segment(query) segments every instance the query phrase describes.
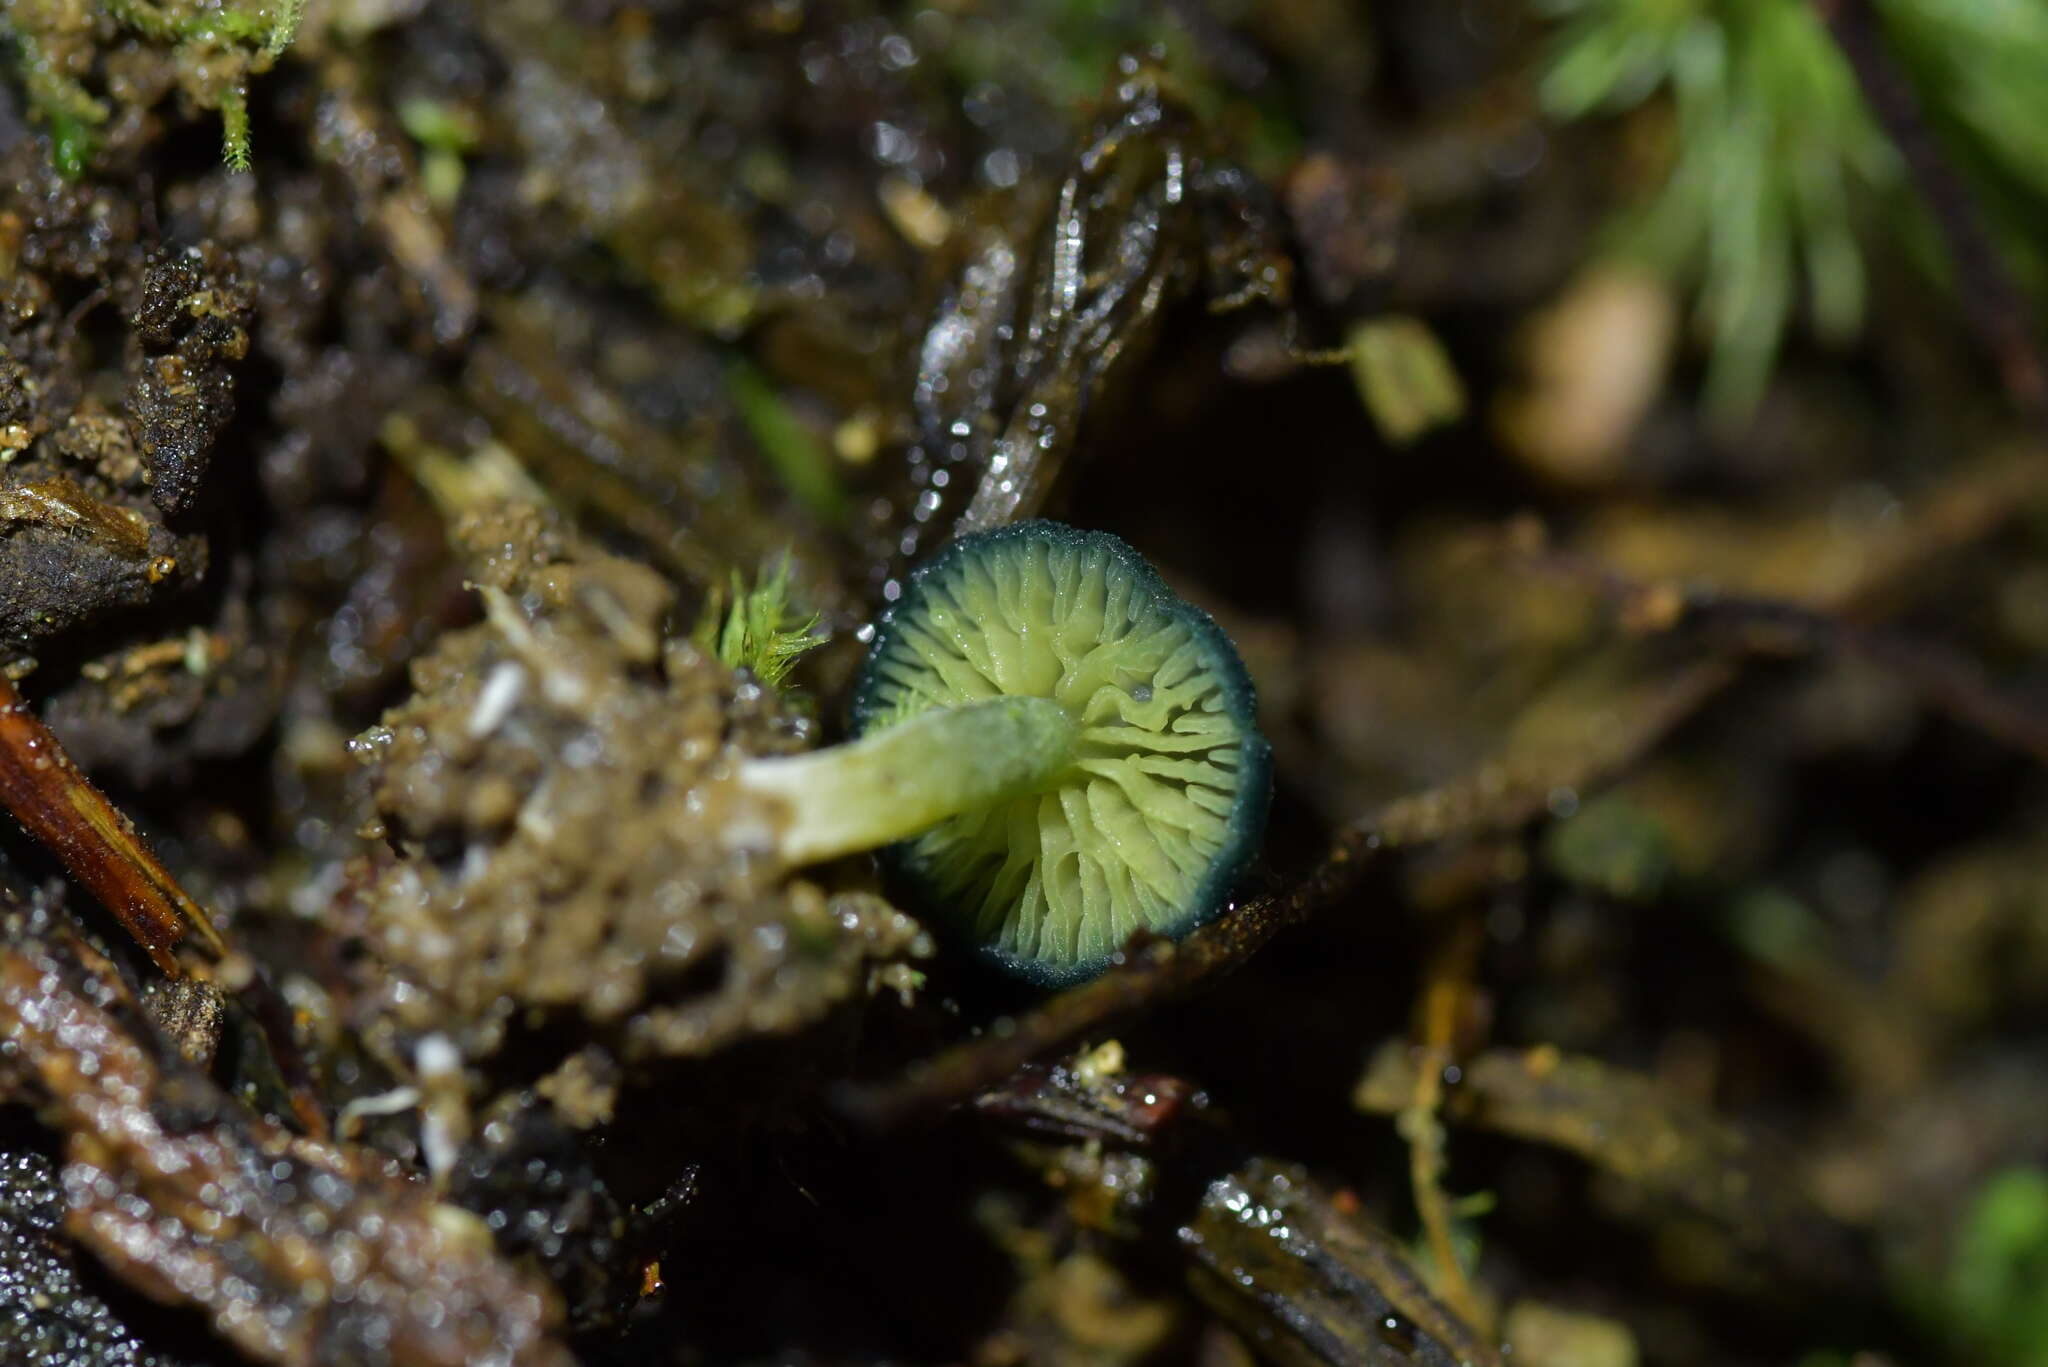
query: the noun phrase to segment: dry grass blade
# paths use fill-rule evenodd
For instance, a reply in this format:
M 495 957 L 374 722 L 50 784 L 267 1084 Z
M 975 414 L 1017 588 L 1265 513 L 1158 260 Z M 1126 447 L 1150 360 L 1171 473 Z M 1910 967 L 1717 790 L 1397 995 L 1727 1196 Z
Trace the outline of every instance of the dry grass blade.
M 1790 1167 L 1772 1147 L 1705 1110 L 1673 1098 L 1652 1079 L 1547 1046 L 1526 1050 L 1492 1049 L 1469 1060 L 1445 1109 L 1452 1121 L 1567 1150 L 1649 1194 L 1706 1217 L 1729 1237 L 1760 1279 L 1765 1266 L 1795 1275 L 1809 1287 L 1865 1285 L 1864 1254 L 1847 1231 L 1819 1213 L 1796 1181 Z M 1424 1068 L 1403 1039 L 1381 1045 L 1354 1093 L 1354 1104 L 1368 1112 L 1397 1115 L 1409 1108 Z
M 1407 1106 L 1400 1112 L 1397 1127 L 1409 1147 L 1411 1188 L 1436 1272 L 1434 1284 L 1446 1303 L 1470 1325 L 1486 1322 L 1455 1249 L 1451 1204 L 1443 1188 L 1445 1129 L 1440 1118 L 1447 1069 L 1457 1060 L 1460 1023 L 1470 1018 L 1483 937 L 1478 921 L 1469 913 L 1460 917 L 1431 961 L 1416 1012 L 1417 1046 L 1413 1053 L 1415 1068 Z

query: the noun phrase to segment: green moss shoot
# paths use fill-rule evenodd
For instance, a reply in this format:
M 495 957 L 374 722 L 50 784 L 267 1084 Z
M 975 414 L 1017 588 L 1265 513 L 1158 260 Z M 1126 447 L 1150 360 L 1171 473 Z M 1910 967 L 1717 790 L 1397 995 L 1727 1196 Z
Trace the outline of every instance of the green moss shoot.
M 780 688 L 802 655 L 824 643 L 826 638 L 817 631 L 819 616 L 800 617 L 789 601 L 789 568 L 786 560 L 750 591 L 737 571 L 733 571 L 729 597 L 714 587 L 692 634 L 695 645 L 733 668 L 747 670 L 768 687 Z

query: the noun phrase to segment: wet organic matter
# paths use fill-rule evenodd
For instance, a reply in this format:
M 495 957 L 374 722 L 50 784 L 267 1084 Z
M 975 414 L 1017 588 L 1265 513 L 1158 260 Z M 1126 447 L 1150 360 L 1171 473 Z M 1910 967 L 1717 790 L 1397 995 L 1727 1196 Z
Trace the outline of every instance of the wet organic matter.
M 502 0 L 0 0 L 0 793 L 14 817 L 0 841 L 0 1356 L 92 1367 L 385 1363 L 1443 1363 L 2042 1367 L 2048 948 L 2048 472 L 2041 335 L 2048 6 L 1895 0 L 1501 0 L 1497 3 Z M 966 712 L 1011 664 L 1039 686 L 1004 715 L 1080 752 L 1109 720 L 1171 743 L 1176 688 L 1272 749 L 1270 820 L 1193 759 L 1095 760 L 1099 791 L 1036 830 L 1103 836 L 1102 857 L 1053 864 L 1073 907 L 1159 893 L 1145 915 L 1004 929 L 985 889 L 799 834 L 834 757 L 884 742 L 862 660 L 899 644 L 933 564 L 1046 516 L 1156 566 L 1165 656 L 1228 638 L 1243 675 L 1096 674 L 1069 637 L 1110 596 L 991 582 L 998 617 L 1048 598 L 1060 621 L 997 644 L 950 618 L 920 641 Z M 893 785 L 993 789 L 1033 817 L 1053 769 L 940 727 Z M 979 971 L 978 929 L 1066 957 L 1036 985 Z M 1032 876 L 991 825 L 952 851 L 1006 888 Z M 857 764 L 826 804 L 897 835 Z M 1161 822 L 1206 834 L 1197 854 L 1161 843 Z

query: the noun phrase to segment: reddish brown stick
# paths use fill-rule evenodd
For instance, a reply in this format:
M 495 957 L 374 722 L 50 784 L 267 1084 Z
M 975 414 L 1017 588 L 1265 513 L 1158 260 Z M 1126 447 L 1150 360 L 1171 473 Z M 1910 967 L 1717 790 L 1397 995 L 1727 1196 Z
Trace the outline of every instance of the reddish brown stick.
M 73 763 L 51 731 L 29 709 L 10 680 L 0 674 L 0 799 L 28 832 L 56 855 L 68 871 L 119 920 L 163 972 L 175 978 L 184 973 L 172 950 L 193 932 L 216 959 L 226 950 L 202 908 L 186 894 L 122 815 Z

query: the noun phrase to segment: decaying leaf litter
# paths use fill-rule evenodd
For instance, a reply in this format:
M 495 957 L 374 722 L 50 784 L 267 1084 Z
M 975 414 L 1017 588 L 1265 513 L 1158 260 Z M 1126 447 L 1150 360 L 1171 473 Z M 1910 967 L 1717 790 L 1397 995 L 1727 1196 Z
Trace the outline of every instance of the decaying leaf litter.
M 2024 56 L 2048 29 L 2026 6 L 1987 41 L 1914 4 L 1691 6 L 1667 35 L 1623 5 L 938 7 L 12 2 L 0 134 L 0 529 L 9 702 L 0 789 L 27 834 L 8 840 L 0 980 L 0 1358 L 44 1362 L 1975 1362 L 2048 1361 L 2036 1287 L 2048 1249 L 2042 676 L 2048 597 L 2030 205 L 2012 106 L 1949 103 L 1970 42 Z M 790 870 L 735 836 L 778 816 L 731 782 L 735 764 L 832 740 L 866 621 L 952 535 L 1044 512 L 1125 535 L 1234 635 L 1257 681 L 1280 782 L 1266 858 L 1233 913 L 1049 999 L 989 980 L 937 947 L 863 860 Z M 1848 112 L 1797 145 L 1863 168 L 1710 272 L 1695 351 L 1680 236 L 1627 233 L 1712 213 L 1685 180 L 1719 151 L 1714 100 L 1602 82 L 1599 51 L 1658 52 L 1684 32 L 1724 43 L 1727 90 L 1767 102 L 1817 61 Z M 1714 316 L 1801 231 L 1835 234 L 1803 259 L 1840 304 L 1844 224 L 1865 318 L 1855 342 L 1817 346 L 1776 284 L 1779 316 Z

